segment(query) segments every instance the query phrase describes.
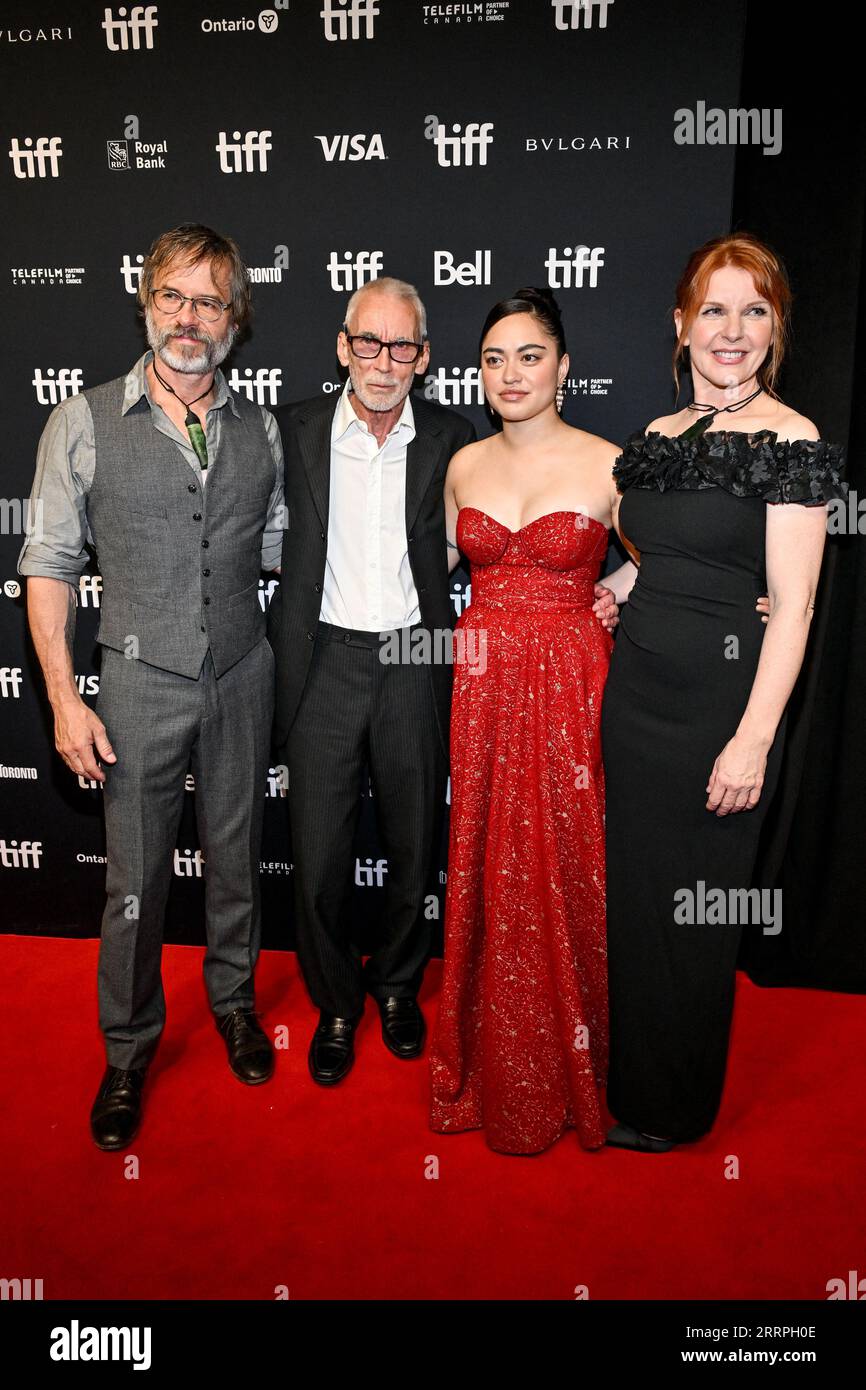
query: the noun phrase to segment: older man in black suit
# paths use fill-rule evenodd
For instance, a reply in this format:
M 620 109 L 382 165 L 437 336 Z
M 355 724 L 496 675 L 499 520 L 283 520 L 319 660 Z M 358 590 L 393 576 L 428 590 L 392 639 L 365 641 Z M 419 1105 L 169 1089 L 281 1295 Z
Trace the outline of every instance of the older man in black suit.
M 452 668 L 446 661 L 387 661 L 386 635 L 399 632 L 398 652 L 408 651 L 418 629 L 431 633 L 430 651 L 441 656 L 455 617 L 450 601 L 443 491 L 450 456 L 476 437 L 473 426 L 458 414 L 409 394 L 415 375 L 422 375 L 430 360 L 424 307 L 413 285 L 388 277 L 369 282 L 351 297 L 336 349 L 350 376 L 342 393 L 276 410 L 285 452 L 287 527 L 283 536 L 281 588 L 269 611 L 269 637 L 276 656 L 275 744 L 289 772 L 289 805 L 293 846 L 298 953 L 306 984 L 321 1016 L 309 1052 L 310 1072 L 317 1083 L 332 1086 L 344 1077 L 354 1061 L 354 1036 L 369 992 L 378 1001 L 384 1042 L 401 1059 L 419 1056 L 426 1028 L 416 999 L 430 948 L 431 924 L 424 915 L 424 895 L 439 837 L 446 790 Z M 365 966 L 352 942 L 349 915 L 362 774 L 369 767 L 380 837 L 388 863 L 380 938 Z

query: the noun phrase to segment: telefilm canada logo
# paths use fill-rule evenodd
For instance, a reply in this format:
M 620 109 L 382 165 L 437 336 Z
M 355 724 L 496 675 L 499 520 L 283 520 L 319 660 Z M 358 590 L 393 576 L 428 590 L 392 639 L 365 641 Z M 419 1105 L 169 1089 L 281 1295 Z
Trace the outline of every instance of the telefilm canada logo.
M 504 22 L 510 6 L 510 0 L 463 0 L 463 3 L 425 3 L 420 7 L 424 25 L 443 26 L 463 26 Z
M 82 285 L 85 272 L 85 267 L 55 267 L 10 267 L 13 286 L 43 286 Z

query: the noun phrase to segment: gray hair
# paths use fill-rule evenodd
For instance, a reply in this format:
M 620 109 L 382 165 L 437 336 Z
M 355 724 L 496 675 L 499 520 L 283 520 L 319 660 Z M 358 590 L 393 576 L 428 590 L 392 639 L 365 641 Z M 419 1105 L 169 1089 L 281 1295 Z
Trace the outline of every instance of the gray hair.
M 383 276 L 369 281 L 358 288 L 349 299 L 346 309 L 344 323 L 350 324 L 354 313 L 357 308 L 360 297 L 369 291 L 376 290 L 411 303 L 414 309 L 422 342 L 427 340 L 427 325 L 426 310 L 416 287 L 409 283 L 390 276 Z

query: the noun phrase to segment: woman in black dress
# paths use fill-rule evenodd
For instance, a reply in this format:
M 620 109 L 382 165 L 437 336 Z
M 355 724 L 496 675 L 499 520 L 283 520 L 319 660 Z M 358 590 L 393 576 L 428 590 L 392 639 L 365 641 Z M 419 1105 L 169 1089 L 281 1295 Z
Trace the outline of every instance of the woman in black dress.
M 776 787 L 783 747 L 786 705 L 802 664 L 825 542 L 827 501 L 845 495 L 841 450 L 820 439 L 815 425 L 779 400 L 773 388 L 783 352 L 790 295 L 783 267 L 772 251 L 747 233 L 714 239 L 692 255 L 677 289 L 674 371 L 688 348 L 693 403 L 629 437 L 613 469 L 620 500 L 617 528 L 640 567 L 626 566 L 606 580 L 624 606 L 605 694 L 601 731 L 607 790 L 607 898 L 611 1047 L 607 1103 L 618 1123 L 608 1134 L 609 1145 L 659 1153 L 709 1132 L 721 1101 L 741 929 L 757 905 L 750 889 L 761 824 Z M 766 583 L 771 605 L 766 629 L 754 613 L 755 598 Z M 771 918 L 761 918 L 767 931 L 779 930 L 777 893 Z

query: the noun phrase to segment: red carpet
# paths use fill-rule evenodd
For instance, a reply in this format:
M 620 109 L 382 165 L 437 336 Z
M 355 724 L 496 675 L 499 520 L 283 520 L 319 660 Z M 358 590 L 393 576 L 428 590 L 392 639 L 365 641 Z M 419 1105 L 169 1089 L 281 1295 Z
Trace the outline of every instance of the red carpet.
M 827 1279 L 864 1269 L 863 1157 L 866 1146 L 861 1064 L 866 1046 L 866 1000 L 858 996 L 757 988 L 741 976 L 725 1099 L 715 1132 L 701 1143 L 663 1156 L 581 1151 L 571 1131 L 546 1155 L 524 1158 L 491 1153 L 479 1132 L 439 1137 L 426 1128 L 427 1061 L 400 1062 L 384 1049 L 372 1000 L 358 1038 L 356 1068 L 332 1092 L 313 1086 L 305 1056 L 315 1019 L 291 953 L 264 953 L 257 977 L 264 1026 L 287 1025 L 290 1042 L 270 1083 L 254 1089 L 234 1080 L 205 1002 L 199 948 L 167 947 L 163 956 L 169 1021 L 145 1094 L 145 1122 L 130 1149 L 139 1159 L 139 1178 L 124 1177 L 124 1154 L 101 1154 L 89 1139 L 88 1112 L 105 1063 L 96 1020 L 95 977 L 98 942 L 0 936 L 0 965 L 8 986 L 3 1051 L 3 1226 L 0 1277 L 42 1278 L 45 1298 L 272 1299 L 283 1284 L 292 1299 L 574 1299 L 576 1286 L 587 1285 L 591 1299 L 741 1298 L 825 1300 Z M 422 1001 L 431 1022 L 440 972 L 435 961 L 428 970 Z M 424 1178 L 429 1155 L 440 1159 L 439 1180 Z M 739 1180 L 724 1177 L 730 1154 L 739 1159 Z

